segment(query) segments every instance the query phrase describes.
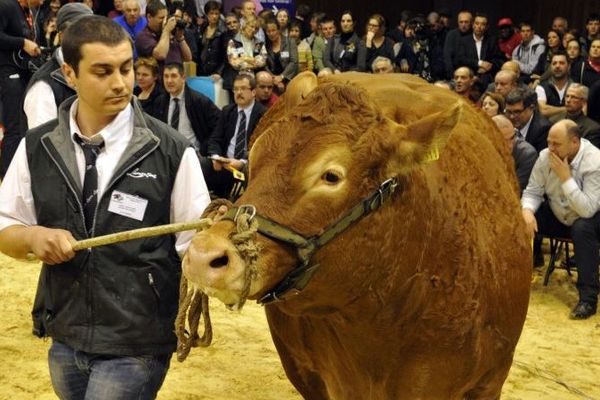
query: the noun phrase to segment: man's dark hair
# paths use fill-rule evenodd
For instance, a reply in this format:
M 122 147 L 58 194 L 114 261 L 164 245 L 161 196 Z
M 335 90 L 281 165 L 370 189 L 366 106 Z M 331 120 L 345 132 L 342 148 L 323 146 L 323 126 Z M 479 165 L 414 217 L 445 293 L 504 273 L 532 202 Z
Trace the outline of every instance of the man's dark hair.
M 218 2 L 214 0 L 210 0 L 205 4 L 204 8 L 204 12 L 206 16 L 209 12 L 215 10 L 219 10 L 217 11 L 221 12 L 221 4 Z
M 320 11 L 317 11 L 313 13 L 312 12 L 311 19 L 316 19 L 314 20 L 318 22 L 317 23 L 326 15 L 324 12 Z
M 481 18 L 485 18 L 489 23 L 489 18 L 487 14 L 482 12 L 475 12 L 474 18 L 480 17 Z
M 78 69 L 82 56 L 81 49 L 83 45 L 91 43 L 100 43 L 112 47 L 127 41 L 131 45 L 133 51 L 133 44 L 130 36 L 119 24 L 108 18 L 95 15 L 82 18 L 69 25 L 63 34 L 61 47 L 65 63 L 71 66 L 77 75 Z
M 568 59 L 569 60 L 567 52 L 562 47 L 553 52 L 552 54 L 550 62 L 552 62 L 552 59 L 556 56 L 564 56 L 567 60 L 568 63 Z
M 525 109 L 526 108 L 537 105 L 537 95 L 535 91 L 529 88 L 517 88 L 510 91 L 506 97 L 505 101 L 506 105 L 513 105 L 522 102 Z
M 306 4 L 298 4 L 296 8 L 296 15 L 304 19 L 306 19 L 310 16 L 311 10 L 310 6 Z
M 318 20 L 318 24 L 320 25 L 326 23 L 333 23 L 335 26 L 335 20 L 331 17 L 327 15 L 323 15 L 321 19 Z
M 173 62 L 164 65 L 164 70 L 169 69 L 177 69 L 180 75 L 184 76 L 184 68 L 182 64 L 181 63 Z
M 535 30 L 531 22 L 526 20 L 519 23 L 519 29 L 521 29 L 525 26 L 526 26 L 532 29 L 532 31 L 536 31 Z
M 255 89 L 256 87 L 256 82 L 255 77 L 247 73 L 244 73 L 242 72 L 235 77 L 233 82 L 241 81 L 245 79 L 248 80 L 250 85 L 251 89 Z
M 596 13 L 593 13 L 589 15 L 586 20 L 586 24 L 587 24 L 593 21 L 600 21 L 600 14 Z
M 147 4 L 146 9 L 146 15 L 148 16 L 155 17 L 158 13 L 160 11 L 164 9 L 166 9 L 166 7 L 161 1 L 157 0 L 152 0 Z
M 291 28 L 296 28 L 302 31 L 302 23 L 300 21 L 296 20 L 292 20 L 289 25 L 289 30 L 293 29 Z

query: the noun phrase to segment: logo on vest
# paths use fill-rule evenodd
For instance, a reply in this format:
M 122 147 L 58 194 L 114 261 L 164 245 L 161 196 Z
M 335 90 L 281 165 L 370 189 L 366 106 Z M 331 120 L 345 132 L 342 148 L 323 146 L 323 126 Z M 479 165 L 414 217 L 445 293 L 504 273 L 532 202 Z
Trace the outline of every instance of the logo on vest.
M 127 176 L 138 179 L 139 178 L 148 178 L 157 179 L 157 175 L 147 172 L 141 172 L 137 167 L 134 171 L 127 173 Z

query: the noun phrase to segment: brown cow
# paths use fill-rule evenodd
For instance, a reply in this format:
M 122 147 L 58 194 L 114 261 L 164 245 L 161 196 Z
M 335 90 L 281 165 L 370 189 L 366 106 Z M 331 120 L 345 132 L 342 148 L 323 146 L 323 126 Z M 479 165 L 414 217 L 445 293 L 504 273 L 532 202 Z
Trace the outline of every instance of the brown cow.
M 261 122 L 250 156 L 250 185 L 237 203 L 254 205 L 262 231 L 257 240 L 263 245 L 249 297 L 264 302 L 271 333 L 289 380 L 306 399 L 497 399 L 500 395 L 527 312 L 531 267 L 531 252 L 520 211 L 512 162 L 493 123 L 479 111 L 453 94 L 406 75 L 380 76 L 355 73 L 326 78 L 316 86 L 315 76 L 303 74 L 290 84 L 289 91 Z M 234 224 L 224 219 L 195 237 L 183 263 L 187 278 L 228 305 L 239 303 L 245 276 L 244 263 L 229 238 Z M 302 244 L 305 237 L 318 248 L 312 257 L 289 243 Z M 253 212 L 252 206 L 234 212 Z M 332 231 L 325 228 L 339 220 Z M 279 284 L 293 270 L 287 281 Z

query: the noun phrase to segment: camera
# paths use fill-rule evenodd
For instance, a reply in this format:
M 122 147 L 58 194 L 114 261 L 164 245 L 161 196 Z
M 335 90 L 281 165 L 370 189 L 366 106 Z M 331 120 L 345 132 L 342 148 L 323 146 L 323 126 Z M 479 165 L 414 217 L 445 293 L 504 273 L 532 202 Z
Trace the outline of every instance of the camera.
M 175 29 L 179 29 L 184 30 L 186 27 L 186 23 L 182 20 L 177 20 L 176 22 Z

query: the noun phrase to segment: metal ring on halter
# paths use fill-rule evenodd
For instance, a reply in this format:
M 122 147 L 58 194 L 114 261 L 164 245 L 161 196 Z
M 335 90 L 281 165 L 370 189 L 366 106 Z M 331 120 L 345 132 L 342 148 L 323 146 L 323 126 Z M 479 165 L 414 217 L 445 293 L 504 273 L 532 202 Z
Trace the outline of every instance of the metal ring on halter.
M 249 214 L 248 222 L 249 222 L 255 217 L 256 213 L 256 209 L 254 205 L 248 204 L 244 204 L 246 205 L 240 205 L 237 210 L 234 218 L 234 222 L 237 222 L 238 217 L 241 215 L 245 214 Z

